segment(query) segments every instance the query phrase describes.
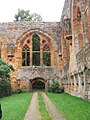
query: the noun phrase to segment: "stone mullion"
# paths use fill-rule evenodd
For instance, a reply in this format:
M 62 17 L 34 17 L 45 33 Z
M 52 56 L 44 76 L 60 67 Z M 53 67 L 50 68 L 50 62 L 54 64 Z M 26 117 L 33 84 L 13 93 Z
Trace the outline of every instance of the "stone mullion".
M 32 38 L 31 36 L 31 40 L 30 49 L 30 66 L 32 66 L 32 60 L 33 56 L 32 45 Z
M 30 66 L 32 66 L 32 63 L 33 53 L 32 49 L 30 49 Z
M 43 65 L 43 46 L 42 42 L 44 38 L 41 36 L 40 37 L 40 66 Z
M 43 48 L 41 48 L 40 51 L 40 65 L 43 65 Z
M 81 73 L 79 73 L 78 76 L 78 96 L 81 97 L 82 85 L 82 80 L 80 76 Z

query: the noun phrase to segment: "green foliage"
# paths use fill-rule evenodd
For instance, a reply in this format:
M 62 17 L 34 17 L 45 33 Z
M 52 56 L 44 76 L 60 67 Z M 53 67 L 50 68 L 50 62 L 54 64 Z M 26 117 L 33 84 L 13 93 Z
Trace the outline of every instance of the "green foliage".
M 33 65 L 36 66 L 40 66 L 40 52 L 34 52 L 33 55 Z
M 23 92 L 22 89 L 18 88 L 19 89 L 16 89 L 15 93 L 18 94 L 22 93 Z
M 40 39 L 38 35 L 36 34 L 32 36 L 34 37 L 32 39 L 33 43 L 33 65 L 36 66 L 40 66 Z
M 32 36 L 34 37 L 32 39 L 33 43 L 33 51 L 40 51 L 40 39 L 38 35 L 36 34 Z
M 16 14 L 15 15 L 15 21 L 34 21 L 34 22 L 38 21 L 42 21 L 42 17 L 38 14 L 36 13 L 30 14 L 30 12 L 31 11 L 27 10 L 26 11 L 22 9 L 18 9 L 18 13 Z
M 9 76 L 10 71 L 14 71 L 14 69 L 12 65 L 7 65 L 9 64 L 5 62 L 0 59 L 0 77 L 2 81 L 2 79 L 6 80 L 10 78 L 10 74 Z
M 63 93 L 64 91 L 64 89 L 62 88 L 60 88 L 59 82 L 55 80 L 56 81 L 52 81 L 54 82 L 50 85 L 49 90 L 49 92 L 58 93 Z
M 29 92 L 28 93 L 14 94 L 8 97 L 7 97 L 0 99 L 0 102 L 2 106 L 3 116 L 2 115 L 2 120 L 24 120 L 25 113 L 27 112 L 28 107 L 30 103 L 30 101 L 32 97 L 33 94 Z
M 43 52 L 43 61 L 44 65 L 49 66 L 52 64 L 49 62 L 51 62 L 50 57 L 50 52 Z
M 8 80 L 0 80 L 0 98 L 8 96 L 12 94 L 12 90 L 11 85 Z

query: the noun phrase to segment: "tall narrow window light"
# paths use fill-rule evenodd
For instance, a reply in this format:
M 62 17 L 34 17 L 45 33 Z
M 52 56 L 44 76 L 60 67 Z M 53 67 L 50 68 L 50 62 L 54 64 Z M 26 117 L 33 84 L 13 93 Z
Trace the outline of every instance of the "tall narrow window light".
M 32 62 L 34 66 L 40 66 L 40 39 L 38 35 L 36 33 L 34 36 L 33 34 L 32 42 L 33 54 L 32 52 L 33 57 L 32 58 Z
M 43 64 L 47 66 L 51 66 L 51 58 L 50 49 L 48 45 L 46 44 L 43 49 Z
M 28 46 L 26 45 L 25 45 L 22 50 L 22 66 L 29 66 L 30 64 L 30 51 Z

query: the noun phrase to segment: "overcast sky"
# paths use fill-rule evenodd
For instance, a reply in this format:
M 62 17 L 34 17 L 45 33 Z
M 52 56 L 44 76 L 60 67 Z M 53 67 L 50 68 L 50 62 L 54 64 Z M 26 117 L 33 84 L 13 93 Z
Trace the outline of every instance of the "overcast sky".
M 63 9 L 64 1 L 66 0 L 1 0 L 0 3 L 0 22 L 10 22 L 14 21 L 14 16 L 16 12 L 17 14 L 18 8 L 26 10 L 30 10 L 32 14 L 33 13 L 37 13 L 41 15 L 43 19 L 43 21 L 60 21 L 61 14 Z

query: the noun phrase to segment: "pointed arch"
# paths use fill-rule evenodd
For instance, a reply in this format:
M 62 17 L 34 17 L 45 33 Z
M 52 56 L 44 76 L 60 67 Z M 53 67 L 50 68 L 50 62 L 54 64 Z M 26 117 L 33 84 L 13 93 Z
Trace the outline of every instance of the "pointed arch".
M 26 32 L 20 37 L 18 38 L 17 43 L 16 43 L 18 47 L 17 48 L 21 47 L 27 44 L 30 49 L 30 66 L 38 66 L 43 65 L 43 48 L 45 45 L 45 44 L 49 45 L 50 50 L 51 64 L 50 62 L 51 66 L 54 66 L 54 51 L 55 51 L 57 50 L 56 43 L 52 38 L 52 37 L 45 32 L 37 29 L 33 29 L 35 30 L 30 30 Z M 45 43 L 42 41 L 45 40 Z M 18 56 L 19 57 L 21 54 Z M 28 41 L 29 39 L 29 43 Z
M 23 45 L 22 52 L 22 66 L 29 66 L 30 64 L 30 50 L 28 46 L 29 45 L 25 45 L 24 47 Z
M 40 37 L 36 34 L 34 34 L 32 38 L 32 56 L 33 54 L 32 61 L 34 62 L 32 62 L 34 66 L 40 66 Z

